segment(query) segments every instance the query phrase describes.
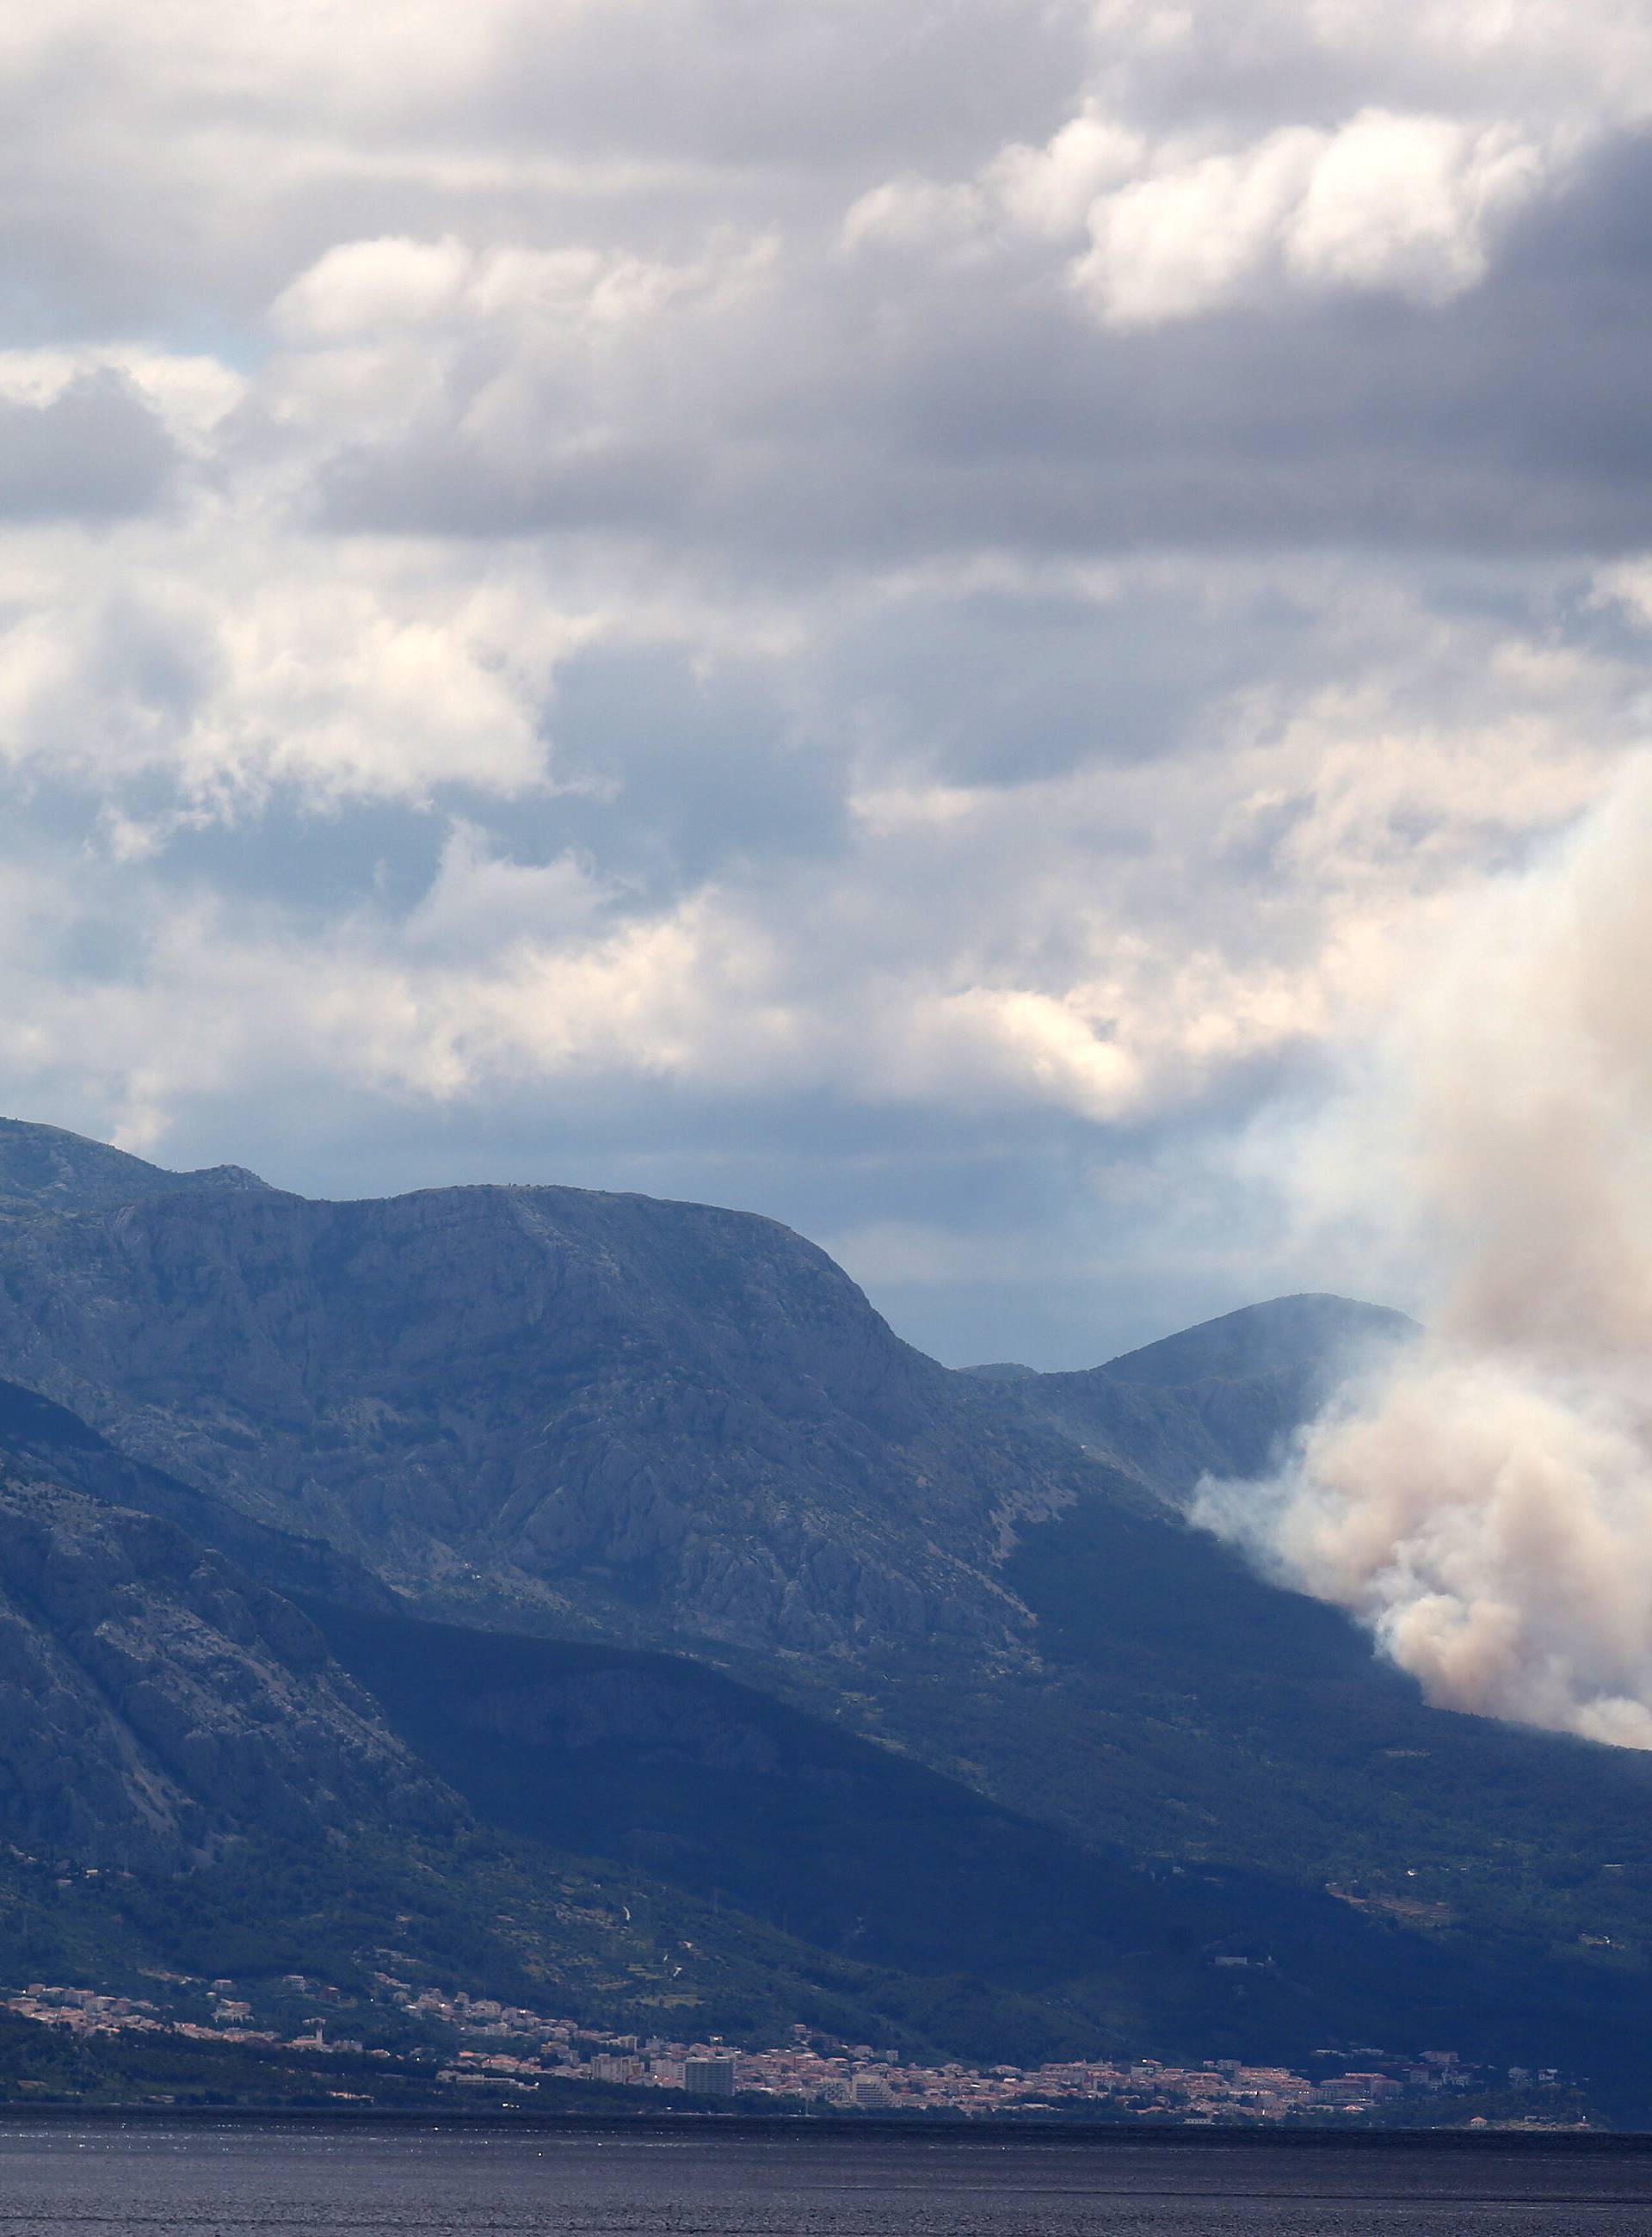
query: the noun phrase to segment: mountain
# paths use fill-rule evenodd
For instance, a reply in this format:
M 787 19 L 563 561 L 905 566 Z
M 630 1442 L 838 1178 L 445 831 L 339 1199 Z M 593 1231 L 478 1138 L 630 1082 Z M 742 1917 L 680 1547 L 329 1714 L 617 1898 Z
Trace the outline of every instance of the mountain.
M 711 1208 L 560 1188 L 433 1190 L 381 1203 L 319 1204 L 258 1187 L 200 1187 L 192 1178 L 175 1191 L 151 1181 L 128 1204 L 56 1213 L 55 1197 L 0 1220 L 0 1372 L 74 1411 L 124 1451 L 266 1524 L 326 1541 L 396 1585 L 451 1609 L 508 1607 L 517 1620 L 822 1653 L 941 1635 L 1013 1652 L 1028 1627 L 996 1573 L 1018 1525 L 1061 1507 L 1094 1472 L 1069 1441 L 902 1343 L 826 1255 L 774 1222 Z
M 392 1929 L 413 1969 L 525 1997 L 547 1976 L 562 2003 L 619 2017 L 649 1988 L 723 2024 L 780 2030 L 797 2014 L 933 2052 L 1069 2049 L 1110 2030 L 1120 2051 L 1165 2021 L 1163 1990 L 1127 1990 L 1124 1951 L 1144 1976 L 1155 1951 L 1176 1963 L 1191 2029 L 1213 1984 L 1202 1948 L 1253 1918 L 1250 1891 L 1164 1887 L 1120 1858 L 1106 1860 L 894 1755 L 681 1659 L 434 1627 L 401 1615 L 386 1588 L 357 1591 L 358 1574 L 124 1457 L 60 1407 L 0 1385 L 0 1943 L 50 1976 L 153 1975 L 156 1964 L 264 1979 L 296 1969 L 349 1979 Z M 266 1569 L 349 1592 L 300 1607 L 126 1498 L 182 1514 L 249 1547 Z M 618 1983 L 603 1917 L 647 1915 Z M 1056 1955 L 1047 1937 L 1052 1903 L 1075 1937 Z M 45 1462 L 79 1472 L 89 1493 L 44 1481 Z M 491 1872 L 479 1880 L 472 1858 L 480 1826 Z
M 684 1658 L 433 1626 L 383 1606 L 315 1600 L 306 1613 L 190 1541 L 172 1521 L 31 1478 L 23 1442 L 128 1491 L 169 1501 L 193 1496 L 117 1454 L 62 1409 L 11 1388 L 0 1393 L 0 1820 L 15 1858 L 71 1891 L 43 1922 L 28 1869 L 0 1871 L 0 1938 L 55 1975 L 77 1931 L 80 1969 L 153 1971 L 155 1960 L 261 1978 L 318 1964 L 347 1978 L 369 1956 L 344 1924 L 378 1889 L 354 1933 L 417 1943 L 413 1963 L 529 1993 L 492 1907 L 528 1910 L 534 1961 L 579 2003 L 613 1996 L 612 1957 L 570 1946 L 568 1887 L 571 1857 L 605 1858 L 606 1904 L 669 1917 L 686 1897 L 704 1907 L 686 1944 L 651 1927 L 638 1943 L 622 1994 L 657 1983 L 730 2023 L 778 2027 L 799 2011 L 927 2049 L 1023 2056 L 1151 2043 L 1186 2055 L 1231 2040 L 1299 2056 L 1327 2021 L 1357 2013 L 1371 2032 L 1409 1999 L 1420 2010 L 1452 1994 L 1451 1977 L 1380 1924 L 1252 1872 L 1159 1875 L 988 1802 L 969 1788 Z M 487 1892 L 464 1856 L 466 1825 L 498 1829 Z M 1215 1963 L 1266 1943 L 1271 1965 L 1256 1983 Z M 701 1978 L 682 1988 L 680 1950 L 697 1950 Z M 189 1871 L 188 1898 L 165 1892 L 166 1875 Z
M 1336 1298 L 1276 1300 L 1077 1376 L 949 1372 L 902 1343 L 827 1257 L 775 1222 L 701 1206 L 554 1187 L 433 1190 L 378 1203 L 314 1204 L 235 1173 L 177 1176 L 14 1123 L 0 1216 L 0 1440 L 11 1469 L 70 1483 L 78 1533 L 186 1530 L 250 1576 L 301 1598 L 331 1647 L 293 1701 L 363 1702 L 392 1788 L 408 1765 L 506 1847 L 478 1950 L 507 1932 L 565 1967 L 577 1904 L 544 1913 L 537 1888 L 581 1853 L 664 1910 L 700 1905 L 686 1942 L 717 1950 L 719 2011 L 773 2010 L 783 1994 L 879 2014 L 933 2042 L 1138 2027 L 1145 2039 L 1284 2040 L 1292 2025 L 1357 2041 L 1423 2025 L 1434 2041 L 1541 2048 L 1546 2034 L 1629 2062 L 1628 2021 L 1652 1969 L 1652 1759 L 1432 1709 L 1343 1614 L 1267 1584 L 1178 1511 L 1199 1472 L 1256 1473 L 1359 1345 L 1404 1338 L 1399 1317 Z M 248 1816 L 185 1787 L 148 1740 L 184 1847 Z M 482 1884 L 453 1857 L 427 1864 L 445 1908 L 433 1946 L 458 1948 Z M 354 1841 L 407 1842 L 348 1780 L 343 1726 L 317 1793 L 360 1799 Z M 611 2000 L 624 1983 L 595 1943 L 567 1977 Z M 91 1674 L 98 1648 L 63 1617 L 42 1635 Z M 241 1893 L 235 1902 L 292 1922 L 297 1897 Z M 392 1873 L 384 1900 L 413 1917 L 417 1890 Z M 665 1962 L 657 1937 L 632 1962 L 656 1982 Z
M 1400 1312 L 1335 1296 L 1308 1294 L 1285 1297 L 1240 1309 L 1117 1357 L 1093 1373 L 1115 1382 L 1186 1388 L 1209 1381 L 1246 1382 L 1283 1374 L 1334 1372 L 1379 1343 L 1397 1342 L 1417 1331 L 1417 1324 Z M 1064 1383 L 1086 1378 L 1055 1375 L 1041 1381 Z
M 313 1835 L 362 1818 L 412 1831 L 453 1822 L 453 1803 L 383 1725 L 373 1703 L 330 1660 L 320 1632 L 298 1611 L 199 1547 L 173 1526 L 8 1472 L 0 1480 L 0 1805 L 10 1840 L 66 1851 L 80 1864 L 172 1869 L 210 1856 L 226 1837 L 270 1817 Z
M 15 1474 L 75 1490 L 106 1506 L 134 1511 L 175 1525 L 200 1545 L 230 1559 L 258 1583 L 279 1594 L 311 1594 L 345 1606 L 392 1607 L 396 1597 L 372 1572 L 325 1542 L 265 1524 L 166 1474 L 129 1457 L 69 1411 L 15 1383 L 0 1380 L 0 1463 Z
M 968 1971 L 1029 1990 L 1117 1974 L 1127 1952 L 1146 1973 L 1280 1924 L 1287 1891 L 1235 1875 L 1182 1881 L 1152 1875 L 985 1800 L 968 1787 L 691 1660 L 657 1653 L 470 1630 L 391 1613 L 317 1607 L 313 1612 L 335 1656 L 378 1703 L 394 1731 L 489 1823 L 587 1855 L 605 1856 L 730 1903 L 826 1950 L 924 1974 Z M 1348 1913 L 1322 1902 L 1322 1921 L 1352 1943 Z
M 0 1118 L 0 1211 L 67 1212 L 110 1211 L 154 1194 L 210 1191 L 262 1191 L 266 1184 L 247 1170 L 228 1165 L 182 1174 L 169 1172 L 132 1155 L 59 1129 Z
M 1331 1296 L 1292 1296 L 1242 1309 L 1085 1371 L 1046 1374 L 1002 1366 L 970 1369 L 975 1377 L 1011 1383 L 1028 1415 L 1076 1440 L 1085 1449 L 1174 1505 L 1185 1499 L 1205 1474 L 1251 1478 L 1266 1474 L 1285 1441 L 1348 1372 L 1417 1332 L 1415 1323 L 1390 1310 Z
M 1425 1943 L 1391 1917 L 1242 1866 L 1143 1870 L 1116 1847 L 1087 1845 L 882 1747 L 684 1657 L 467 1630 L 377 1611 L 315 1609 L 335 1656 L 374 1697 L 392 1727 L 491 1825 L 675 1884 L 836 1957 L 879 1970 L 884 2008 L 939 2034 L 969 2026 L 980 2055 L 1020 2057 L 1032 2043 L 1123 2056 L 1148 2043 L 1184 2057 L 1239 2049 L 1299 2060 L 1339 2029 L 1374 2041 L 1460 2029 L 1464 2011 L 1510 2056 L 1544 2037 L 1576 2056 L 1612 2009 L 1549 1958 L 1517 1980 L 1492 1976 L 1473 1950 Z M 998 2001 L 972 2022 L 951 2007 L 966 1982 Z

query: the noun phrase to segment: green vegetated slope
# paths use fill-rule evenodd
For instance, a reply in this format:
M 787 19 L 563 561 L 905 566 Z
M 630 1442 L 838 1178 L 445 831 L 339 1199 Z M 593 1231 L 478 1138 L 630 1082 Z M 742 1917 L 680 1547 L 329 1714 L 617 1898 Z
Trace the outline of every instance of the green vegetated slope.
M 373 1694 L 350 1677 L 306 1613 L 162 1520 L 17 1473 L 11 1455 L 0 1491 L 0 1987 L 37 1979 L 142 1992 L 156 1973 L 264 1981 L 302 1970 L 368 1997 L 371 1977 L 387 1965 L 419 1983 L 484 1993 L 608 2024 L 775 2038 L 795 2019 L 930 2056 L 1080 2048 L 1076 2018 L 1008 1979 L 938 1980 L 811 1939 L 743 1912 L 729 1894 L 641 1868 L 598 1812 L 499 1809 L 446 1783 L 439 1762 L 400 1736 Z M 424 1682 L 445 1683 L 439 1658 L 425 1657 Z M 329 1623 L 346 1623 L 350 1611 L 320 1603 Z
M 1165 1562 L 1162 1545 L 1093 1509 L 1031 1533 L 1009 1565 L 1008 1576 L 1041 1614 L 1046 1653 L 1040 1670 L 975 1677 L 914 1655 L 889 1662 L 877 1699 L 883 1723 L 1008 1805 L 1087 1839 L 1105 1834 L 1137 1858 L 1266 1870 L 1411 1928 L 1436 1946 L 1490 1950 L 1515 1968 L 1539 1953 L 1587 1978 L 1643 1975 L 1652 1942 L 1652 1765 L 1644 1756 L 1429 1708 L 1406 1678 L 1372 1661 L 1365 1640 L 1333 1610 L 1255 1585 L 1213 1547 L 1186 1546 Z
M 307 1617 L 163 1521 L 15 1475 L 0 1490 L 1 1772 L 17 1869 L 0 1909 L 0 1940 L 25 1976 L 130 1980 L 140 1961 L 244 1979 L 301 1969 L 347 1982 L 387 1938 L 395 1965 L 611 2017 L 773 2033 L 796 2017 L 912 2049 L 994 2057 L 1081 2050 L 1193 2052 L 1213 2044 L 1298 2056 L 1339 2019 L 1372 2031 L 1403 1996 L 1435 1998 L 1393 1932 L 1252 1874 L 1154 1875 L 987 1804 L 970 1789 L 681 1658 L 465 1631 L 318 1601 Z M 124 1489 L 155 1489 L 65 1415 L 0 1389 L 0 1422 L 22 1419 L 36 1462 L 55 1430 L 67 1455 L 105 1455 Z M 1274 1965 L 1251 1980 L 1212 1963 L 1265 1946 Z
M 813 1993 L 926 1998 L 929 2040 L 1014 2025 L 1280 2048 L 1305 2034 L 1562 2056 L 1582 2043 L 1629 2070 L 1652 1940 L 1646 1759 L 1431 1711 L 1338 1614 L 1264 1584 L 1173 1511 L 1199 1473 L 1257 1470 L 1358 1344 L 1393 1336 L 1395 1317 L 1337 1300 L 1281 1300 L 1078 1376 L 950 1374 L 899 1342 L 824 1255 L 770 1221 L 570 1190 L 466 1189 L 347 1206 L 306 1204 L 234 1172 L 168 1178 L 74 1138 L 14 1126 L 0 1135 L 0 1371 L 78 1415 L 73 1482 L 182 1520 L 281 1590 L 304 1592 L 392 1741 L 523 1855 L 596 1858 L 722 1920 L 730 1964 Z M 387 1586 L 433 1613 L 543 1639 L 408 1645 Z M 17 1434 L 36 1472 L 48 1468 L 53 1419 L 16 1400 Z
M 1120 1848 L 1084 1844 L 1031 1817 L 993 1805 L 970 1787 L 681 1657 L 441 1627 L 379 1612 L 317 1610 L 334 1650 L 405 1739 L 492 1825 L 639 1868 L 828 1951 L 933 1983 L 936 1998 L 987 1988 L 1025 2000 L 1019 2019 L 998 2021 L 1016 2041 L 1168 2055 L 1301 2057 L 1328 2039 L 1398 2043 L 1461 2036 L 1510 2062 L 1530 2062 L 1545 2043 L 1555 2058 L 1596 2058 L 1602 2026 L 1626 2036 L 1639 2007 L 1637 1984 L 1534 1953 L 1518 1970 L 1466 1936 L 1426 1935 L 1380 1905 L 1338 1899 L 1292 1878 L 1207 1860 L 1145 1869 Z
M 459 1986 L 607 2024 L 775 2038 L 794 2020 L 933 2056 L 1080 2048 L 1075 2016 L 1000 1979 L 938 1980 L 833 1947 L 744 1913 L 730 1893 L 644 1869 L 597 1812 L 489 1808 L 499 1797 L 456 1790 L 435 1758 L 400 1737 L 373 1693 L 349 1676 L 308 1614 L 180 1529 L 170 1512 L 192 1496 L 155 1471 L 135 1466 L 63 1409 L 5 1384 L 0 1401 L 0 1987 L 34 1978 L 142 1991 L 157 1972 L 264 1981 L 303 1970 L 367 1996 L 383 1967 L 447 1990 Z M 327 1580 L 327 1568 L 262 1528 L 244 1541 L 268 1573 Z M 89 1488 L 74 1490 L 49 1480 L 54 1455 Z M 321 1600 L 315 1610 L 330 1626 L 347 1623 L 348 1607 Z M 421 1682 L 444 1685 L 439 1660 L 425 1656 Z M 485 1634 L 473 1646 L 486 1654 L 511 1642 Z M 245 1538 L 244 1518 L 228 1515 L 228 1539 Z
M 213 2005 L 206 1983 L 224 1976 L 255 1995 L 261 2021 L 279 2010 L 283 1977 L 301 1973 L 341 1992 L 327 2010 L 333 2030 L 400 2052 L 443 2035 L 440 2027 L 413 2027 L 383 1996 L 384 1976 L 451 1994 L 456 1989 L 605 2029 L 769 2043 L 783 2039 L 794 2023 L 922 2058 L 1028 2059 L 1094 2049 L 1095 2022 L 1053 2000 L 963 1975 L 921 1976 L 827 1952 L 728 1905 L 602 1858 L 589 1859 L 473 1824 L 443 1837 L 411 1836 L 364 1824 L 317 1844 L 269 1832 L 241 1836 L 188 1872 L 83 1871 L 63 1857 L 8 1850 L 0 1858 L 0 1950 L 20 1978 L 142 1996 L 172 2015 L 205 2022 Z

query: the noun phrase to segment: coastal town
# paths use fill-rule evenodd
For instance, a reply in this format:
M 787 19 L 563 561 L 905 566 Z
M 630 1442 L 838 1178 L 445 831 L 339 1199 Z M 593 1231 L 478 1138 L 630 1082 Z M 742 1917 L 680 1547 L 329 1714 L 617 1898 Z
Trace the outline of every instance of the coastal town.
M 373 2005 L 348 2002 L 336 1987 L 291 1974 L 272 1986 L 165 1976 L 149 1998 L 39 1983 L 0 1993 L 0 2009 L 86 2041 L 155 2036 L 360 2063 L 423 2061 L 430 2082 L 460 2102 L 530 2108 L 546 2084 L 605 2084 L 592 2098 L 610 2104 L 614 2088 L 657 2094 L 658 2108 L 965 2116 L 1039 2115 L 1157 2118 L 1190 2123 L 1370 2121 L 1411 2104 L 1421 2118 L 1452 2126 L 1455 2106 L 1503 2095 L 1530 2102 L 1518 2126 L 1578 2126 L 1576 2115 L 1544 2114 L 1543 2098 L 1565 2091 L 1567 2079 L 1552 2068 L 1476 2068 L 1447 2049 L 1395 2056 L 1377 2048 L 1316 2053 L 1307 2071 L 1223 2057 L 1184 2066 L 1151 2058 L 1067 2060 L 1034 2066 L 917 2063 L 876 2044 L 843 2042 L 798 2023 L 785 2042 L 757 2050 L 725 2042 L 612 2032 L 491 1999 L 379 1976 Z M 399 2048 L 373 2041 L 376 2008 L 397 2016 Z M 342 2103 L 372 2104 L 370 2087 L 324 2091 Z

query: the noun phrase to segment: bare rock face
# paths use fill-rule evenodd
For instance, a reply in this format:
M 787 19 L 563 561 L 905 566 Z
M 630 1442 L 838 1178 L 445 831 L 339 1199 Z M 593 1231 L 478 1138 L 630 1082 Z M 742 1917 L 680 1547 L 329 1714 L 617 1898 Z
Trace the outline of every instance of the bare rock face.
M 322 1541 L 276 1528 L 122 1453 L 74 1414 L 20 1385 L 0 1379 L 0 1475 L 10 1475 L 80 1491 L 103 1505 L 123 1508 L 174 1523 L 199 1545 L 227 1557 L 255 1581 L 281 1594 L 307 1596 L 347 1607 L 394 1610 L 398 1598 L 369 1569 Z
M 0 1481 L 0 1817 L 11 1840 L 97 1864 L 168 1870 L 208 1855 L 225 1832 L 268 1825 L 316 1831 L 360 1819 L 433 1827 L 450 1821 L 456 1807 L 382 1724 L 373 1703 L 333 1662 L 309 1619 L 162 1521 L 114 1508 L 58 1488 L 9 1476 Z
M 120 1206 L 0 1217 L 0 1371 L 72 1409 L 125 1451 L 269 1524 L 326 1540 L 402 1587 L 454 1607 L 501 1596 L 550 1616 L 821 1652 L 943 1635 L 995 1650 L 1024 1635 L 1028 1619 L 995 1574 L 1020 1520 L 1058 1508 L 1087 1465 L 1070 1444 L 1034 1422 L 1005 1424 L 995 1395 L 902 1344 L 828 1257 L 775 1222 L 707 1207 L 560 1188 L 462 1188 L 340 1205 L 188 1178 L 187 1186 L 147 1186 Z

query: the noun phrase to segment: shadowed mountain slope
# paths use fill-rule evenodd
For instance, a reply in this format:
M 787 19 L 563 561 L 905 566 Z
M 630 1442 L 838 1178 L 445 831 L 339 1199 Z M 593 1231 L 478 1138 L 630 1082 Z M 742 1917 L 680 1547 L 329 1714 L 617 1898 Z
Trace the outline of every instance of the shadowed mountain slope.
M 408 1829 L 453 1821 L 453 1805 L 382 1724 L 373 1703 L 329 1660 L 323 1640 L 308 1619 L 164 1522 L 10 1473 L 0 1478 L 0 1819 L 10 1839 L 63 1848 L 80 1862 L 166 1869 L 202 1858 L 228 1834 L 274 1820 L 315 1832 L 362 1818 Z
M 1516 2058 L 1544 2040 L 1577 2057 L 1626 2020 L 1634 1990 L 1541 1958 L 1524 1976 L 1504 1970 L 1469 1942 L 1424 1941 L 1394 1916 L 1242 1866 L 1139 1867 L 1116 1849 L 1088 1847 L 912 1761 L 679 1656 L 465 1630 L 371 1611 L 315 1609 L 334 1653 L 378 1701 L 397 1733 L 492 1825 L 671 1883 L 848 1959 L 932 1981 L 942 2002 L 961 1979 L 1034 2002 L 1047 2030 L 1121 2055 L 1148 2043 L 1175 2056 L 1263 2055 L 1303 2059 L 1329 2035 L 1380 2041 L 1444 2033 L 1492 2056 Z

